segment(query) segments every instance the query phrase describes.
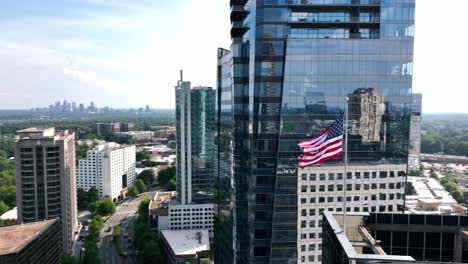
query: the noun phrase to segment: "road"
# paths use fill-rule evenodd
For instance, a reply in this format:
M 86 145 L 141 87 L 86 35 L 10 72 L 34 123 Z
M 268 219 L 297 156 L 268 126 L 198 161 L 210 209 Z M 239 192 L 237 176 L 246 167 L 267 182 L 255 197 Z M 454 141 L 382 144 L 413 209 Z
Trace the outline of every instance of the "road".
M 138 207 L 141 201 L 146 198 L 151 198 L 155 192 L 160 190 L 159 188 L 140 194 L 137 198 L 132 198 L 117 206 L 115 214 L 110 217 L 106 222 L 100 237 L 99 248 L 101 263 L 106 264 L 130 264 L 137 263 L 134 252 L 134 248 L 128 249 L 128 237 L 131 237 L 133 243 L 133 222 L 137 216 Z M 132 256 L 123 258 L 119 255 L 112 241 L 112 231 L 107 232 L 108 229 L 120 224 L 122 223 L 121 228 L 122 226 L 121 237 L 117 242 L 123 252 L 131 253 Z M 127 233 L 127 238 L 122 237 Z

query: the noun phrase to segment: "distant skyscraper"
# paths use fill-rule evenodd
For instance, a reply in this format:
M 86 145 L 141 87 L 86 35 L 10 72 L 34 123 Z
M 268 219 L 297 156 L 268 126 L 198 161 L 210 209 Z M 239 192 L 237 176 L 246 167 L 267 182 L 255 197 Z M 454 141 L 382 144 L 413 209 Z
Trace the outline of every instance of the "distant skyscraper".
M 421 128 L 422 106 L 422 94 L 413 94 L 412 101 L 412 109 L 410 125 L 410 133 L 409 156 L 409 165 L 410 169 L 415 170 L 419 170 L 420 163 L 421 141 Z
M 17 132 L 20 138 L 15 147 L 16 175 L 16 195 L 18 211 L 18 222 L 31 222 L 44 219 L 60 218 L 62 229 L 62 248 L 65 253 L 71 252 L 77 224 L 76 184 L 75 171 L 75 145 L 74 141 L 75 137 L 74 133 L 67 131 L 57 131 L 53 128 L 42 129 L 36 128 L 30 128 Z
M 200 203 L 213 203 L 213 186 L 215 178 L 215 148 L 214 144 L 215 130 L 215 91 L 210 87 L 194 87 L 192 90 L 190 82 L 180 81 L 175 89 L 176 95 L 177 162 L 177 183 L 178 201 L 183 204 Z
M 350 115 L 351 122 L 361 126 L 349 137 L 349 176 L 353 182 L 349 188 L 356 193 L 366 184 L 372 184 L 372 171 L 379 177 L 377 189 L 396 187 L 403 177 L 401 173 L 390 179 L 390 173 L 405 171 L 408 157 L 413 55 L 414 17 L 415 0 L 384 1 L 374 0 L 332 0 L 328 1 L 302 0 L 267 0 L 263 1 L 231 0 L 231 52 L 220 50 L 218 54 L 218 144 L 219 166 L 217 231 L 215 229 L 216 263 L 320 263 L 321 253 L 319 239 L 322 235 L 320 229 L 309 232 L 309 222 L 304 229 L 300 224 L 310 216 L 301 216 L 302 209 L 309 208 L 316 211 L 335 210 L 343 206 L 343 202 L 319 203 L 320 198 L 327 199 L 335 180 L 325 183 L 302 181 L 297 168 L 298 142 L 314 135 L 332 123 L 343 112 L 346 105 L 345 97 L 352 97 L 357 89 L 365 87 L 376 88 L 370 94 L 361 96 L 361 107 L 369 107 L 360 112 L 361 117 Z M 382 192 L 375 198 L 384 201 L 385 208 L 375 207 L 376 211 L 396 210 L 401 200 L 403 187 L 400 182 L 400 189 Z M 323 174 L 328 179 L 336 176 L 338 168 L 342 168 L 342 159 L 336 159 L 316 167 L 308 168 L 307 177 Z M 363 206 L 345 210 L 372 210 L 372 206 L 365 206 L 365 195 L 353 195 L 352 199 L 358 199 Z M 309 195 L 306 203 L 299 204 L 302 185 L 306 185 Z M 375 101 L 376 105 L 362 104 L 367 99 Z M 375 164 L 392 166 L 381 170 Z M 388 196 L 398 191 L 401 196 Z M 369 179 L 363 179 L 364 173 L 369 174 Z M 309 193 L 313 186 L 318 191 Z M 322 172 L 313 172 L 314 168 Z

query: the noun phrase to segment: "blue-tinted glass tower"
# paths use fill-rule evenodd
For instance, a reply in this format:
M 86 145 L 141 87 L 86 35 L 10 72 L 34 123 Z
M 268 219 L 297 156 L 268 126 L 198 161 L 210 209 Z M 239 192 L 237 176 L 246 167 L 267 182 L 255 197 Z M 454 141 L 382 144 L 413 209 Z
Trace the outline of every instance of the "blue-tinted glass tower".
M 231 0 L 231 51 L 218 50 L 218 196 L 218 216 L 216 236 L 216 263 L 296 263 L 298 232 L 297 209 L 298 203 L 297 176 L 297 142 L 315 134 L 335 120 L 344 110 L 346 104 L 345 97 L 349 97 L 350 122 L 353 126 L 349 138 L 349 164 L 406 164 L 408 156 L 409 128 L 411 109 L 411 99 L 415 0 Z M 330 163 L 340 164 L 342 160 L 337 158 Z

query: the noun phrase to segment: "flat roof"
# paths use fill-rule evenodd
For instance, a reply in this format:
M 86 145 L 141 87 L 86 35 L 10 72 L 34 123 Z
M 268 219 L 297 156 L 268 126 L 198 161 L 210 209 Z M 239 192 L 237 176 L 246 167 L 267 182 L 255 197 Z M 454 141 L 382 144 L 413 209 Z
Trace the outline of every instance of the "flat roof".
M 176 192 L 172 191 L 168 191 L 170 192 L 156 192 L 156 193 L 151 201 L 149 205 L 149 209 L 160 209 L 160 204 L 166 201 L 170 202 L 172 198 L 176 196 Z
M 198 230 L 162 230 L 161 233 L 165 241 L 166 241 L 172 252 L 176 256 L 180 256 L 195 255 L 199 252 L 206 251 L 210 251 L 209 230 L 207 229 L 202 229 Z
M 16 253 L 37 237 L 39 235 L 47 228 L 51 226 L 58 219 L 50 219 L 52 220 L 47 220 L 30 223 L 22 224 L 11 225 L 11 226 L 0 227 L 0 255 L 6 255 Z

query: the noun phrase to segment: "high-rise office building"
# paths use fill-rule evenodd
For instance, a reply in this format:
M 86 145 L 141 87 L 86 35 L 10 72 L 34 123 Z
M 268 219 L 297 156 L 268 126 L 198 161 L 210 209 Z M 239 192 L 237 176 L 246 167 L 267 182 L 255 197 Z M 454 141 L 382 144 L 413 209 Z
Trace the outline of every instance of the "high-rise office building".
M 182 204 L 203 203 L 213 203 L 213 190 L 215 179 L 215 141 L 215 108 L 216 91 L 210 87 L 195 87 L 191 88 L 190 82 L 180 80 L 175 89 L 176 95 L 176 118 L 177 168 L 176 176 L 177 184 L 178 202 Z
M 87 151 L 86 158 L 79 160 L 76 174 L 77 176 L 77 187 L 86 191 L 95 186 L 101 197 L 110 198 L 114 200 L 119 200 L 126 196 L 128 188 L 136 182 L 136 175 L 135 171 L 136 165 L 136 149 L 134 145 L 122 145 L 112 142 L 107 142 L 96 146 L 92 149 Z
M 410 125 L 410 133 L 409 156 L 409 160 L 408 165 L 411 170 L 418 171 L 420 164 L 421 142 L 421 138 L 422 104 L 422 94 L 413 94 L 412 101 L 412 109 Z
M 53 128 L 42 129 L 38 128 L 29 128 L 17 132 L 20 138 L 15 147 L 16 175 L 16 196 L 18 211 L 18 223 L 31 222 L 45 219 L 60 218 L 62 233 L 62 248 L 65 253 L 71 252 L 77 225 L 77 215 L 75 165 L 75 134 L 66 130 L 60 131 Z
M 367 166 L 366 170 L 351 171 L 353 178 L 356 173 L 372 172 L 371 165 L 396 165 L 389 171 L 401 171 L 398 167 L 407 165 L 410 124 L 415 0 L 231 0 L 231 31 L 232 43 L 230 51 L 218 50 L 218 155 L 219 187 L 217 219 L 219 228 L 215 231 L 217 263 L 301 263 L 305 253 L 299 252 L 300 229 L 299 212 L 297 157 L 299 153 L 298 141 L 310 138 L 332 123 L 343 112 L 347 104 L 345 97 L 350 97 L 350 109 L 362 109 L 350 115 L 350 131 L 355 133 L 349 135 L 349 166 Z M 344 162 L 341 157 L 317 167 L 323 170 L 329 165 L 334 170 Z

